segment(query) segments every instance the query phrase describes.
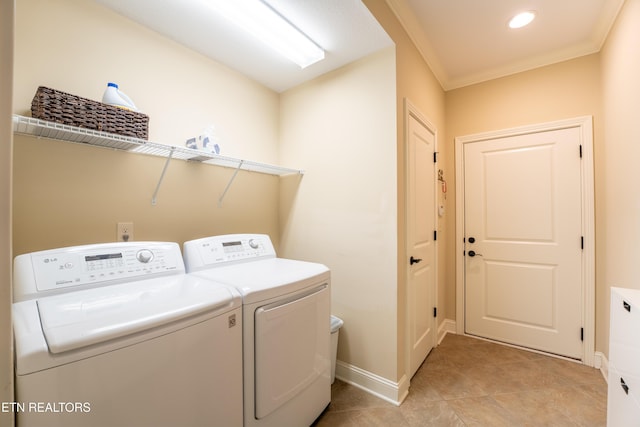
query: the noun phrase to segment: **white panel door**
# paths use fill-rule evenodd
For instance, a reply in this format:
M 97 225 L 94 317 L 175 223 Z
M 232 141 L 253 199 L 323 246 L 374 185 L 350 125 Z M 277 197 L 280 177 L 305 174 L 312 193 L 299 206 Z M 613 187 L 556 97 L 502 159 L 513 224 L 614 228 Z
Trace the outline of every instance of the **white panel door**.
M 436 248 L 434 237 L 435 225 L 435 165 L 434 161 L 435 143 L 435 135 L 425 124 L 410 115 L 408 119 L 408 188 L 407 239 L 409 260 L 408 299 L 409 355 L 410 378 L 416 372 L 434 345 L 435 339 L 435 322 L 433 311 L 435 306 L 436 262 Z
M 466 143 L 464 148 L 465 308 L 465 332 L 471 334 L 578 359 L 583 355 L 581 336 L 582 318 L 582 262 L 581 235 L 582 225 L 580 129 L 575 127 Z

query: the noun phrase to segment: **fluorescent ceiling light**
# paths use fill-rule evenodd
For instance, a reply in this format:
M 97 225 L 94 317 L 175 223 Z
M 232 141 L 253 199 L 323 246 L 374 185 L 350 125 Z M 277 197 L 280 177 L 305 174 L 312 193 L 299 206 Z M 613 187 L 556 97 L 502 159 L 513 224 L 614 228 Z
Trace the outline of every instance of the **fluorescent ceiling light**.
M 509 27 L 513 29 L 524 27 L 533 21 L 535 17 L 535 11 L 527 11 L 518 14 L 512 18 L 509 22 Z
M 216 11 L 267 45 L 303 68 L 324 59 L 325 55 L 323 50 L 282 16 L 264 2 L 260 0 L 208 0 L 208 4 Z

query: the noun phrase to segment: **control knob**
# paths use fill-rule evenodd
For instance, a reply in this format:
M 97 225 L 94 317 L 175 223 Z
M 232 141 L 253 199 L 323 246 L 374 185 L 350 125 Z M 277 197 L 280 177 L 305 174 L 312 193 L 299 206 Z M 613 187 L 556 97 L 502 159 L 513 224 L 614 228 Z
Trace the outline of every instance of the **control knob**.
M 147 263 L 151 261 L 153 259 L 154 255 L 152 251 L 147 249 L 143 249 L 139 251 L 138 251 L 136 255 L 137 260 L 142 263 Z
M 258 249 L 259 245 L 259 243 L 254 239 L 250 239 L 249 242 L 249 246 L 253 249 Z

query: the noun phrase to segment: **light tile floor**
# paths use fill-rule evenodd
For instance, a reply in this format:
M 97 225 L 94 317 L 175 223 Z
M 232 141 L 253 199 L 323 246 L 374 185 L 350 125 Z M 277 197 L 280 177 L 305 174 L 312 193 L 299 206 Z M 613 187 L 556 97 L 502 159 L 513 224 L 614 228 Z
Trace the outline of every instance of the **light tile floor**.
M 555 426 L 606 426 L 607 386 L 601 371 L 575 363 L 464 336 L 448 334 L 437 348 L 433 349 L 412 380 L 408 398 L 398 407 L 337 379 L 332 387 L 332 402 L 314 424 L 314 427 L 361 426 L 425 427 L 430 426 Z

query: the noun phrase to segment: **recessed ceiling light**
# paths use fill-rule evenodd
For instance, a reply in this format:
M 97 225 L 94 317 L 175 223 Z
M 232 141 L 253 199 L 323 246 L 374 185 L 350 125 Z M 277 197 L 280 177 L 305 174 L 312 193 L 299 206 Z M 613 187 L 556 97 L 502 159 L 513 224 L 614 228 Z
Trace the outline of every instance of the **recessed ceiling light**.
M 527 11 L 518 14 L 512 18 L 509 22 L 509 27 L 513 29 L 524 27 L 533 21 L 536 15 L 534 11 Z

